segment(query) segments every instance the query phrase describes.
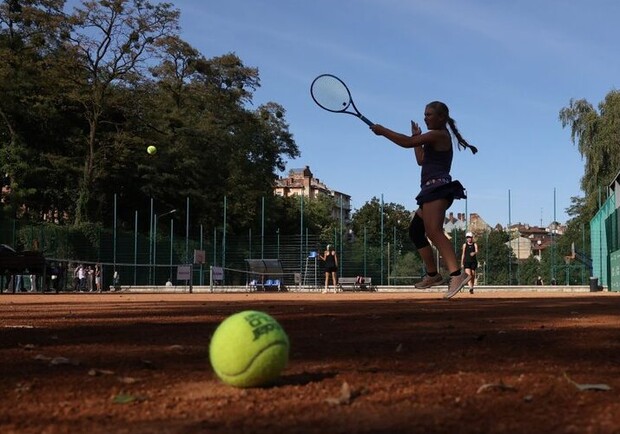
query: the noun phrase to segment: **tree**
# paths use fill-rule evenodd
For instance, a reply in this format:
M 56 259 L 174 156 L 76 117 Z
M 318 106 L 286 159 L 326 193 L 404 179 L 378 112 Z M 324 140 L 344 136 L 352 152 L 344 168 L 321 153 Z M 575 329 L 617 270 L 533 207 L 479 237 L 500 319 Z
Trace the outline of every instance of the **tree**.
M 0 63 L 0 89 L 6 98 L 0 99 L 0 150 L 2 175 L 9 172 L 12 190 L 9 204 L 3 204 L 10 216 L 30 217 L 36 221 L 58 216 L 77 225 L 87 221 L 111 223 L 113 210 L 112 199 L 118 193 L 117 224 L 121 227 L 133 227 L 134 211 L 139 211 L 142 220 L 139 227 L 148 227 L 149 198 L 155 198 L 156 208 L 184 209 L 186 198 L 191 198 L 192 221 L 207 227 L 220 226 L 226 195 L 229 226 L 242 232 L 261 224 L 261 206 L 264 200 L 267 211 L 274 203 L 272 184 L 285 166 L 284 161 L 300 154 L 288 127 L 285 108 L 274 102 L 251 108 L 253 93 L 260 85 L 258 69 L 246 66 L 234 53 L 208 59 L 177 36 L 178 12 L 165 2 L 155 6 L 142 0 L 86 1 L 70 15 L 63 14 L 61 0 L 7 1 L 0 3 L 0 53 L 6 62 Z M 149 157 L 144 150 L 154 144 L 159 153 Z
M 571 127 L 571 140 L 577 145 L 579 153 L 585 159 L 583 176 L 581 180 L 581 186 L 585 194 L 585 202 L 582 207 L 582 211 L 586 213 L 585 219 L 589 220 L 593 216 L 598 205 L 600 189 L 610 184 L 614 177 L 620 169 L 620 91 L 615 90 L 608 93 L 605 98 L 598 106 L 598 112 L 589 102 L 584 99 L 575 100 L 571 99 L 569 105 L 560 111 L 559 118 L 563 127 Z
M 479 250 L 478 256 L 480 266 L 485 274 L 485 283 L 491 285 L 504 285 L 509 284 L 509 260 L 514 260 L 514 255 L 507 244 L 510 238 L 508 233 L 503 230 L 494 230 L 486 233 L 484 237 L 480 236 L 478 240 Z
M 383 239 L 384 245 L 391 241 L 395 230 L 396 231 L 399 248 L 406 248 L 410 249 L 412 245 L 408 237 L 408 229 L 411 218 L 411 213 L 402 205 L 394 203 L 381 204 L 380 200 L 374 196 L 370 201 L 365 203 L 362 207 L 353 214 L 351 224 L 355 237 L 360 238 L 366 233 L 367 243 L 373 245 L 379 245 Z M 383 227 L 382 224 L 382 210 L 383 212 Z
M 537 258 L 530 254 L 530 257 L 525 260 L 520 262 L 519 267 L 519 284 L 524 285 L 535 285 L 538 276 L 544 277 L 546 275 L 542 271 L 541 263 Z M 543 279 L 544 282 L 548 282 L 548 280 Z
M 417 276 L 423 276 L 425 272 L 423 263 L 419 255 L 412 251 L 406 252 L 401 256 L 397 258 L 391 275 L 398 278 L 393 280 L 394 284 L 414 284 L 419 280 Z
M 585 194 L 584 198 L 576 197 L 571 198 L 572 204 L 567 211 L 571 217 L 568 223 L 566 232 L 560 241 L 559 247 L 564 255 L 570 254 L 572 245 L 583 252 L 590 243 L 590 234 L 585 229 L 601 204 L 603 192 L 606 186 L 610 184 L 620 169 L 620 91 L 614 90 L 606 95 L 604 101 L 600 102 L 597 111 L 590 102 L 583 99 L 576 100 L 571 99 L 569 105 L 560 111 L 559 118 L 563 127 L 571 127 L 571 141 L 577 145 L 580 155 L 585 159 L 583 176 L 581 180 L 581 187 Z
M 285 109 L 273 101 L 252 110 L 247 108 L 251 101 L 253 92 L 259 85 L 258 69 L 245 66 L 239 58 L 232 54 L 206 59 L 190 46 L 177 38 L 170 37 L 160 40 L 163 52 L 161 62 L 151 68 L 153 79 L 136 87 L 133 93 L 134 103 L 128 105 L 125 113 L 131 140 L 122 144 L 132 150 L 126 164 L 140 189 L 126 192 L 126 196 L 133 195 L 137 199 L 146 196 L 155 197 L 159 202 L 175 208 L 179 198 L 191 197 L 192 214 L 198 217 L 198 222 L 209 227 L 218 226 L 223 212 L 223 198 L 227 196 L 227 219 L 234 223 L 230 227 L 243 233 L 260 225 L 263 202 L 267 211 L 274 207 L 273 186 L 277 171 L 284 169 L 284 157 L 294 158 L 300 154 L 285 121 Z M 159 153 L 153 158 L 146 158 L 144 150 L 148 144 L 156 144 Z M 128 175 L 118 172 L 119 180 Z
M 331 196 L 323 195 L 311 199 L 304 196 L 302 205 L 300 196 L 292 196 L 284 197 L 271 194 L 265 197 L 266 208 L 265 219 L 265 230 L 270 233 L 278 232 L 282 235 L 300 235 L 302 219 L 301 214 L 303 205 L 303 219 L 304 231 L 306 230 L 311 234 L 318 235 L 323 242 L 333 242 L 334 230 L 338 228 L 339 222 L 333 215 L 335 201 Z M 255 228 L 259 228 L 257 219 Z
M 91 220 L 92 192 L 98 179 L 102 149 L 111 145 L 101 138 L 100 126 L 104 121 L 114 123 L 114 119 L 106 118 L 114 106 L 113 92 L 115 87 L 134 85 L 142 79 L 146 59 L 159 49 L 158 40 L 174 34 L 178 31 L 179 11 L 174 9 L 167 3 L 154 4 L 143 0 L 101 0 L 97 1 L 85 1 L 81 8 L 77 8 L 69 20 L 73 27 L 68 39 L 72 45 L 69 50 L 75 55 L 76 62 L 67 66 L 67 79 L 73 86 L 72 97 L 81 105 L 88 127 L 86 136 L 83 140 L 83 172 L 76 198 L 75 224 Z
M 571 255 L 575 253 L 572 263 L 571 277 L 572 281 L 584 284 L 586 277 L 590 276 L 591 256 L 590 247 L 591 243 L 590 222 L 590 218 L 588 212 L 584 211 L 586 202 L 585 198 L 575 197 L 571 197 L 571 205 L 567 210 L 568 215 L 571 217 L 567 224 L 565 232 L 559 241 L 559 247 L 565 256 Z
M 63 0 L 8 0 L 0 3 L 0 95 L 0 168 L 2 175 L 8 173 L 11 181 L 10 215 L 15 216 L 18 208 L 22 217 L 38 220 L 63 206 L 61 202 L 66 199 L 66 190 L 61 186 L 72 185 L 68 180 L 71 170 L 59 170 L 59 166 L 64 169 L 61 158 L 53 159 L 50 154 L 69 155 L 60 132 L 67 130 L 67 121 L 70 117 L 70 109 L 66 105 L 62 86 L 57 85 L 59 76 L 58 59 L 62 57 L 62 48 L 67 28 L 62 11 Z
M 412 214 L 402 205 L 394 203 L 382 204 L 378 197 L 373 197 L 370 201 L 365 203 L 360 209 L 353 213 L 350 226 L 355 240 L 352 258 L 360 264 L 365 257 L 368 267 L 368 274 L 383 275 L 390 265 L 390 274 L 410 275 L 419 271 L 412 271 L 407 264 L 411 265 L 414 261 L 400 260 L 408 252 L 413 252 L 414 248 L 408 236 L 408 229 Z M 385 270 L 380 270 L 382 264 Z
M 313 199 L 305 201 L 305 225 L 311 233 L 319 234 L 321 242 L 325 244 L 330 243 L 335 244 L 334 233 L 339 234 L 338 239 L 345 239 L 346 234 L 340 233 L 341 225 L 340 218 L 334 215 L 334 210 L 338 209 L 338 204 L 334 198 L 327 195 L 322 194 Z M 347 222 L 342 222 L 343 230 L 347 232 Z

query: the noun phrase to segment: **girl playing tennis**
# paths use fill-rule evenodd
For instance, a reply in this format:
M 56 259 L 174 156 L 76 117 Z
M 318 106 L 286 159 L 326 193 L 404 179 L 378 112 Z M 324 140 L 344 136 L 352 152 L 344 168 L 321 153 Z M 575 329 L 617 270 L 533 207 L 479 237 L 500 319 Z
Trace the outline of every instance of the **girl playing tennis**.
M 451 244 L 443 230 L 443 225 L 446 211 L 451 205 L 454 199 L 462 199 L 466 197 L 465 191 L 460 182 L 452 179 L 450 173 L 453 156 L 452 135 L 456 138 L 459 148 L 468 148 L 475 154 L 477 149 L 466 142 L 457 129 L 454 120 L 450 117 L 447 105 L 436 100 L 425 107 L 424 118 L 428 131 L 424 134 L 416 122 L 411 122 L 412 135 L 410 136 L 393 131 L 376 123 L 369 128 L 376 134 L 385 137 L 402 148 L 414 148 L 417 163 L 421 166 L 421 190 L 416 199 L 419 207 L 415 213 L 409 228 L 409 236 L 421 255 L 427 273 L 422 280 L 416 284 L 416 288 L 428 288 L 445 282 L 438 270 L 428 238 L 435 245 L 443 257 L 450 276 L 448 290 L 443 297 L 449 299 L 458 293 L 468 282 L 471 276 L 462 272 Z

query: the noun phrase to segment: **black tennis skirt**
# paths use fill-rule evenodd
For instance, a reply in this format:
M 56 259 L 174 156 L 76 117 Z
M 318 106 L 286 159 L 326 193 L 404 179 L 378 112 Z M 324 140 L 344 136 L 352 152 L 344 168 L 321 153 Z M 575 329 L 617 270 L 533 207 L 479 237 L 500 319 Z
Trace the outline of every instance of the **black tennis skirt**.
M 466 199 L 466 194 L 465 189 L 459 181 L 455 180 L 447 183 L 437 183 L 423 186 L 419 194 L 415 197 L 418 206 L 422 207 L 424 203 L 431 202 L 440 199 L 448 199 L 449 203 L 448 208 L 455 199 Z

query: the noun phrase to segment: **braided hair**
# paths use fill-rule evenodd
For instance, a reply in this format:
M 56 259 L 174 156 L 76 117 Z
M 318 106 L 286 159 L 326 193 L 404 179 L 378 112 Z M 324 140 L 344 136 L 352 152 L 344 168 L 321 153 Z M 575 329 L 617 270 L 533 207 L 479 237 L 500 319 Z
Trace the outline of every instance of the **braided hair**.
M 471 145 L 465 140 L 457 129 L 455 120 L 451 118 L 449 114 L 449 110 L 446 104 L 442 102 L 438 101 L 433 101 L 426 106 L 433 109 L 437 112 L 445 115 L 450 130 L 457 140 L 458 145 L 460 149 L 469 148 L 474 155 L 479 151 L 476 147 Z

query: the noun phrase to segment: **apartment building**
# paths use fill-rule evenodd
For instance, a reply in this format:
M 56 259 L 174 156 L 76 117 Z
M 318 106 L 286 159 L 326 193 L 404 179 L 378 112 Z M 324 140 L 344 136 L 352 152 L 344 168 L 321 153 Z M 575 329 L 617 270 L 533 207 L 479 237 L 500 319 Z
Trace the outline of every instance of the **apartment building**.
M 284 197 L 297 196 L 303 196 L 311 199 L 319 197 L 321 195 L 326 195 L 334 198 L 335 206 L 333 212 L 334 218 L 340 218 L 341 214 L 344 220 L 347 221 L 351 219 L 351 196 L 341 192 L 334 190 L 329 187 L 318 178 L 315 178 L 308 165 L 300 169 L 291 169 L 287 177 L 281 177 L 276 180 L 274 187 L 274 194 Z

